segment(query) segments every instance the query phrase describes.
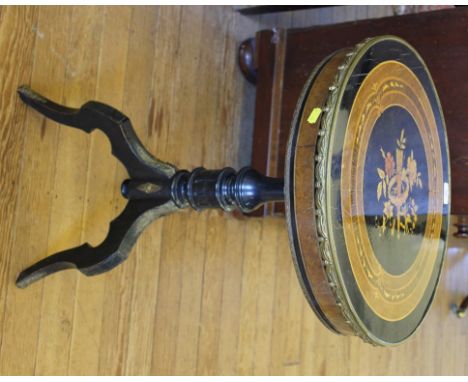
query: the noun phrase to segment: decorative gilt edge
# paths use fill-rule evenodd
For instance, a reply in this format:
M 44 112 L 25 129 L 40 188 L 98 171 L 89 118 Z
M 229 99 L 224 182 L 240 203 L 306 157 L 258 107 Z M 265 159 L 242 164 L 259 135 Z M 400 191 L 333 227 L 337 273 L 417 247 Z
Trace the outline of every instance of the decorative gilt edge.
M 299 265 L 299 256 L 296 250 L 296 245 L 293 238 L 294 236 L 292 223 L 293 219 L 290 207 L 293 197 L 289 191 L 291 186 L 291 161 L 293 157 L 293 138 L 299 127 L 302 115 L 310 91 L 313 84 L 321 70 L 336 53 L 336 51 L 325 58 L 318 64 L 313 69 L 302 89 L 293 115 L 290 133 L 288 139 L 286 150 L 285 171 L 284 169 L 285 210 L 286 224 L 288 232 L 288 236 L 289 246 L 292 254 L 293 264 L 298 277 L 300 286 L 309 305 L 324 326 L 336 334 L 341 334 L 328 320 L 323 318 L 322 315 L 326 316 L 324 313 L 318 312 L 316 307 L 315 296 L 311 296 L 309 291 L 308 286 L 312 289 L 309 282 L 304 281 L 301 268 Z
M 340 282 L 337 267 L 333 258 L 332 251 L 330 246 L 329 235 L 326 216 L 326 184 L 328 163 L 327 158 L 331 130 L 334 120 L 334 107 L 337 102 L 347 74 L 347 70 L 355 59 L 359 51 L 372 40 L 376 38 L 368 38 L 356 45 L 351 51 L 347 53 L 343 62 L 338 68 L 338 72 L 329 88 L 329 92 L 323 113 L 320 128 L 318 135 L 316 148 L 315 181 L 315 198 L 317 234 L 319 239 L 319 250 L 324 269 L 328 280 L 329 285 L 336 299 L 336 303 L 339 307 L 346 322 L 350 326 L 354 333 L 364 341 L 373 345 L 378 345 L 379 343 L 369 336 L 359 323 L 354 314 L 349 304 L 343 287 Z

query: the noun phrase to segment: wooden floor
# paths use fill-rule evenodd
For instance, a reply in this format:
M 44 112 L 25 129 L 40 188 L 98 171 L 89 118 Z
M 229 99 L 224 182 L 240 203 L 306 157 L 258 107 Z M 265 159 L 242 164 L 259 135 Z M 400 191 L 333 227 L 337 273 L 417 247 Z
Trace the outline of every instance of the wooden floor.
M 368 374 L 468 374 L 468 319 L 456 320 L 447 306 L 468 291 L 467 274 L 468 260 L 461 242 L 452 242 L 436 301 L 419 332 L 404 345 L 387 349 L 371 347 L 354 338 L 336 336 L 324 328 L 307 305 L 297 281 L 290 256 L 286 229 L 283 219 L 238 220 L 217 211 L 180 213 L 154 223 L 142 235 L 128 261 L 105 275 L 88 278 L 75 271 L 60 272 L 22 291 L 13 284 L 20 270 L 48 254 L 86 242 L 96 245 L 105 237 L 108 223 L 125 205 L 118 191 L 126 172 L 110 154 L 110 147 L 102 133 L 87 134 L 52 123 L 21 104 L 14 90 L 21 84 L 28 84 L 51 99 L 76 107 L 92 98 L 116 106 L 131 118 L 142 141 L 155 155 L 182 168 L 234 166 L 249 164 L 249 139 L 253 122 L 254 87 L 246 83 L 238 71 L 236 51 L 239 42 L 259 29 L 276 26 L 302 26 L 388 14 L 392 8 L 361 6 L 247 17 L 237 14 L 229 7 L 84 7 L 0 8 L 0 224 L 0 374 Z

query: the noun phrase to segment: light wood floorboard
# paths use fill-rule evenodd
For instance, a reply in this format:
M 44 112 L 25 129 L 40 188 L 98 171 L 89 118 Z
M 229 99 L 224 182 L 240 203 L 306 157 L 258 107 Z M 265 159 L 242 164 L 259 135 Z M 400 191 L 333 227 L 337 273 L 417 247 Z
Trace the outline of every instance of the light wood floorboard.
M 15 89 L 24 82 L 51 99 L 76 107 L 92 98 L 113 105 L 129 116 L 142 142 L 158 157 L 181 168 L 240 166 L 249 164 L 254 107 L 255 88 L 244 80 L 237 66 L 237 48 L 240 42 L 260 29 L 275 27 L 303 27 L 392 14 L 391 6 L 334 8 L 245 17 L 228 7 L 6 7 L 0 7 L 0 191 L 0 374 L 78 375 L 219 374 L 293 375 L 298 374 L 468 374 L 468 321 L 455 319 L 448 306 L 468 292 L 466 243 L 452 239 L 439 290 L 427 319 L 413 338 L 402 346 L 384 349 L 366 345 L 358 339 L 336 336 L 325 329 L 307 306 L 293 268 L 283 218 L 239 220 L 218 211 L 183 212 L 153 223 L 143 234 L 127 262 L 105 275 L 88 278 L 74 271 L 58 273 L 21 291 L 14 286 L 14 280 L 22 269 L 50 253 L 86 242 L 96 245 L 105 237 L 109 221 L 120 212 L 125 203 L 118 190 L 127 173 L 110 154 L 110 146 L 102 133 L 87 134 L 50 122 L 19 102 Z

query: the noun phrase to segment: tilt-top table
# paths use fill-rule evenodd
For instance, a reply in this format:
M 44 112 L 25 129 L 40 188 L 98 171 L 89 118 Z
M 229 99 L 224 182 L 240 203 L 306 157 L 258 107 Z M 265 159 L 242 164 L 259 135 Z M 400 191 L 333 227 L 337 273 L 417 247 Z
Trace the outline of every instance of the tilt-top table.
M 189 172 L 157 160 L 143 147 L 126 116 L 108 105 L 92 101 L 75 110 L 56 104 L 24 86 L 18 89 L 21 99 L 46 117 L 89 133 L 96 128 L 102 130 L 110 140 L 113 153 L 126 168 L 130 178 L 123 182 L 121 192 L 129 201 L 122 213 L 111 223 L 107 238 L 97 248 L 86 244 L 49 256 L 21 272 L 17 280 L 17 287 L 24 287 L 54 272 L 75 267 L 87 276 L 106 272 L 125 260 L 141 232 L 155 219 L 189 206 L 194 209 L 217 208 L 250 212 L 266 202 L 285 200 L 286 220 L 294 263 L 306 298 L 322 323 L 336 333 L 359 336 L 369 343 L 386 346 L 401 343 L 417 329 L 427 312 L 435 293 L 446 248 L 446 238 L 450 212 L 450 179 L 447 139 L 440 103 L 430 75 L 421 57 L 404 41 L 392 35 L 365 40 L 354 48 L 341 50 L 325 58 L 312 72 L 298 101 L 288 142 L 284 180 L 267 177 L 248 167 L 237 172 L 232 169 L 208 170 L 201 167 Z

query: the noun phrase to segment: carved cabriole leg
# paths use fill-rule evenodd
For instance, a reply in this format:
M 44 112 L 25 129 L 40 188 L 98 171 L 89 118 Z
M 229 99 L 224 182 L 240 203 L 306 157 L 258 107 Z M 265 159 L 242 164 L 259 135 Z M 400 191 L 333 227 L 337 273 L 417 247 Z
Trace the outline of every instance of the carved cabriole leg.
M 454 236 L 458 238 L 468 238 L 468 216 L 466 215 L 461 215 L 457 217 L 457 222 L 453 225 L 457 228 L 457 232 L 454 233 Z
M 464 318 L 468 309 L 468 296 L 466 296 L 458 306 L 455 303 L 452 307 L 453 310 L 456 315 L 460 318 Z
M 454 236 L 458 238 L 468 238 L 468 215 L 461 215 L 457 217 L 457 220 L 454 226 L 457 227 L 457 232 L 454 233 Z M 457 315 L 457 317 L 461 318 L 465 317 L 466 313 L 468 309 L 468 296 L 466 296 L 459 305 L 453 304 L 452 307 L 453 312 Z

